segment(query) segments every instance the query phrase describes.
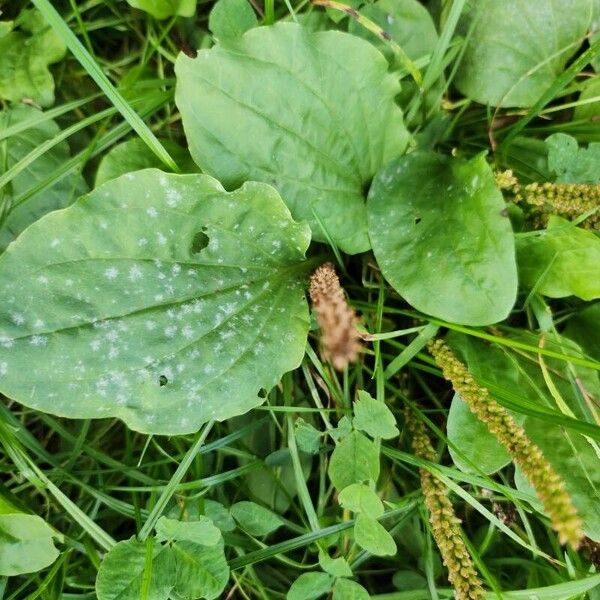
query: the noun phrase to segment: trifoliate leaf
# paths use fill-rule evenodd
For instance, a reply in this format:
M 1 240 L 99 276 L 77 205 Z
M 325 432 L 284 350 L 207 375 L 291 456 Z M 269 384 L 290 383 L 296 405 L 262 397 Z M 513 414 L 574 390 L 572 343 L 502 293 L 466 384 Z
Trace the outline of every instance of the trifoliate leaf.
M 399 435 L 399 431 L 396 425 L 396 419 L 385 403 L 374 399 L 370 394 L 362 390 L 358 390 L 358 400 L 354 402 L 354 415 L 353 424 L 356 429 L 363 431 L 374 438 L 379 437 L 385 439 L 391 439 Z
M 332 600 L 369 600 L 371 597 L 366 589 L 356 582 L 346 579 L 338 579 L 334 586 Z
M 222 503 L 208 499 L 204 499 L 204 513 L 214 524 L 217 527 L 223 532 L 228 532 L 233 531 L 236 527 L 235 522 L 230 512 Z
M 217 544 L 222 538 L 220 531 L 208 517 L 200 516 L 198 520 L 192 521 L 181 521 L 163 516 L 158 521 L 156 525 L 156 536 L 158 541 L 187 541 L 206 546 L 211 546 Z
M 167 600 L 174 585 L 175 562 L 171 550 L 168 546 L 160 544 L 151 538 L 143 543 L 133 538 L 129 540 L 117 543 L 106 556 L 100 566 L 97 577 L 95 589 L 98 600 L 139 600 L 144 590 L 146 600 Z
M 294 431 L 298 447 L 304 452 L 311 454 L 317 454 L 320 448 L 322 433 L 315 428 L 314 426 L 300 418 L 298 418 L 295 423 L 295 427 Z
M 587 183 L 594 184 L 600 182 L 600 142 L 591 142 L 587 148 L 579 148 L 576 138 L 562 133 L 557 133 L 546 138 L 545 143 L 548 149 L 548 168 L 556 174 L 556 181 L 563 183 Z
M 175 562 L 175 578 L 176 582 L 174 590 L 179 598 L 186 600 L 193 600 L 200 599 L 213 600 L 220 597 L 229 579 L 229 567 L 225 556 L 223 540 L 218 543 L 210 546 L 201 545 L 190 542 L 177 542 L 172 545 L 172 552 Z
M 317 600 L 329 592 L 333 585 L 334 577 L 327 573 L 313 572 L 309 572 L 301 575 L 294 581 L 286 596 L 286 600 Z
M 380 466 L 379 451 L 374 443 L 358 431 L 354 431 L 339 442 L 332 453 L 328 472 L 331 480 L 336 489 L 342 490 L 351 484 L 368 480 L 377 481 L 379 474 Z
M 366 485 L 358 483 L 354 483 L 345 488 L 339 493 L 338 500 L 339 504 L 344 508 L 356 513 L 362 513 L 373 518 L 377 518 L 384 514 L 384 507 L 382 502 L 375 492 L 371 488 Z
M 360 547 L 377 556 L 396 555 L 396 545 L 392 537 L 382 525 L 375 519 L 370 517 L 363 513 L 359 513 L 356 519 L 354 530 L 355 541 Z
M 235 192 L 226 193 L 217 181 L 205 175 L 169 175 L 150 168 L 110 181 L 65 210 L 53 212 L 30 226 L 0 258 L 0 390 L 7 396 L 39 410 L 74 418 L 118 417 L 138 431 L 167 434 L 193 432 L 210 419 L 223 420 L 250 410 L 265 401 L 261 389 L 270 389 L 285 372 L 297 367 L 303 357 L 309 323 L 303 280 L 303 256 L 309 241 L 308 226 L 295 223 L 275 190 L 264 184 L 248 183 Z
M 343 557 L 332 558 L 328 553 L 320 549 L 319 552 L 319 565 L 325 572 L 335 577 L 352 577 L 352 570 L 345 558 Z

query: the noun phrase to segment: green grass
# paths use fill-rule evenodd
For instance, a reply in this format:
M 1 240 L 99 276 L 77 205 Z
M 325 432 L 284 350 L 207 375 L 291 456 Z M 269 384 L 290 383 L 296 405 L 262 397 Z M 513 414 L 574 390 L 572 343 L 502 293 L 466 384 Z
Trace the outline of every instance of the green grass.
M 238 529 L 223 534 L 231 576 L 222 598 L 276 600 L 285 598 L 292 583 L 300 574 L 318 569 L 318 550 L 330 545 L 348 560 L 355 577 L 376 600 L 413 600 L 452 597 L 428 523 L 419 481 L 419 469 L 427 469 L 447 485 L 489 598 L 599 599 L 600 593 L 581 580 L 598 574 L 588 551 L 561 547 L 547 519 L 532 507 L 532 496 L 515 487 L 512 464 L 490 477 L 473 464 L 470 474 L 457 469 L 448 454 L 451 443 L 444 430 L 453 393 L 424 347 L 437 332 L 453 331 L 495 345 L 516 361 L 551 361 L 550 377 L 575 386 L 583 368 L 589 374 L 600 370 L 599 359 L 551 344 L 543 348 L 508 336 L 516 331 L 539 329 L 535 313 L 523 294 L 508 323 L 491 328 L 468 327 L 425 316 L 407 305 L 384 280 L 371 254 L 349 257 L 325 245 L 312 253 L 334 254 L 349 298 L 371 339 L 365 343 L 360 360 L 339 374 L 320 357 L 318 332 L 313 329 L 302 367 L 289 374 L 267 395 L 264 406 L 224 423 L 209 422 L 196 435 L 150 436 L 131 431 L 120 420 L 69 420 L 30 410 L 7 398 L 0 406 L 0 492 L 9 494 L 24 511 L 39 515 L 61 534 L 59 559 L 41 572 L 0 579 L 0 600 L 82 600 L 95 598 L 95 578 L 104 556 L 116 543 L 135 535 L 146 541 L 161 515 L 202 511 L 204 498 L 228 505 L 251 499 L 281 515 L 284 524 L 265 538 L 251 536 Z M 56 80 L 56 103 L 44 116 L 57 120 L 62 131 L 9 169 L 0 168 L 0 188 L 65 139 L 73 155 L 37 186 L 13 199 L 16 206 L 70 174 L 79 172 L 92 184 L 99 161 L 118 142 L 138 136 L 172 172 L 183 170 L 159 140 L 186 144 L 174 97 L 173 61 L 180 50 L 211 45 L 206 21 L 213 2 L 199 1 L 196 19 L 174 18 L 158 21 L 118 0 L 32 1 L 69 47 L 65 58 L 51 68 Z M 600 121 L 573 122 L 572 109 L 586 104 L 577 98 L 582 69 L 600 50 L 600 40 L 583 51 L 531 109 L 491 109 L 458 96 L 452 88 L 453 71 L 463 55 L 455 29 L 466 2 L 429 3 L 435 12 L 444 4 L 444 19 L 438 45 L 425 64 L 416 63 L 424 75 L 422 86 L 443 98 L 447 110 L 434 116 L 417 93 L 406 112 L 416 134 L 429 148 L 471 156 L 485 149 L 498 169 L 511 168 L 528 182 L 540 171 L 535 150 L 518 142 L 541 139 L 551 132 L 568 132 L 581 142 L 600 141 Z M 352 540 L 353 515 L 340 509 L 327 470 L 334 443 L 326 433 L 352 412 L 352 402 L 359 388 L 386 402 L 400 425 L 401 437 L 381 442 L 382 468 L 376 491 L 386 502 L 381 522 L 397 541 L 398 555 L 384 558 L 372 556 Z M 500 403 L 516 414 L 533 416 L 547 424 L 599 442 L 598 405 L 593 405 L 588 417 L 564 415 L 558 406 L 532 402 L 513 382 L 481 379 Z M 401 413 L 408 404 L 425 423 L 441 460 L 436 464 L 413 456 Z M 318 11 L 306 2 L 265 1 L 264 23 Z M 299 416 L 323 433 L 320 451 L 312 457 L 299 449 L 293 428 Z M 570 298 L 549 302 L 552 324 L 560 328 L 584 303 Z M 16 0 L 3 7 L 2 19 L 14 18 L 28 3 Z M 35 122 L 0 130 L 0 145 L 11 136 Z M 570 381 L 557 368 L 565 363 L 573 374 Z M 531 590 L 509 595 L 494 590 Z

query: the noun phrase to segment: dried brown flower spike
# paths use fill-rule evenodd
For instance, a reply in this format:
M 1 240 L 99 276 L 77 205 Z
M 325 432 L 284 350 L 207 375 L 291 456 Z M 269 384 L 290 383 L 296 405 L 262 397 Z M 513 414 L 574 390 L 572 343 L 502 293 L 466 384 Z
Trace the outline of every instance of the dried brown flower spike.
M 316 269 L 310 279 L 310 295 L 322 332 L 322 350 L 324 358 L 332 363 L 336 369 L 343 370 L 349 362 L 353 362 L 357 359 L 360 348 L 360 335 L 356 328 L 357 317 L 355 311 L 348 305 L 344 292 L 332 263 L 325 263 Z
M 456 592 L 455 596 L 456 600 L 479 600 L 484 598 L 484 591 L 463 538 L 460 526 L 460 520 L 456 517 L 445 486 L 426 469 L 420 469 L 421 486 L 423 491 L 425 503 L 428 509 L 433 536 L 441 554 L 444 564 L 448 570 L 448 577 Z M 405 409 L 405 420 L 412 437 L 412 447 L 415 455 L 431 462 L 436 461 L 436 454 L 422 422 L 416 418 L 410 410 Z
M 561 543 L 570 543 L 576 550 L 583 537 L 580 519 L 561 478 L 544 456 L 538 446 L 531 441 L 522 427 L 518 425 L 509 412 L 489 395 L 489 391 L 477 383 L 466 367 L 455 355 L 445 342 L 438 339 L 429 343 L 428 347 L 436 362 L 442 369 L 444 377 L 451 382 L 454 389 L 467 404 L 472 412 L 482 421 L 510 454 L 514 462 L 520 466 L 525 476 L 536 491 L 551 521 L 553 528 L 558 532 Z

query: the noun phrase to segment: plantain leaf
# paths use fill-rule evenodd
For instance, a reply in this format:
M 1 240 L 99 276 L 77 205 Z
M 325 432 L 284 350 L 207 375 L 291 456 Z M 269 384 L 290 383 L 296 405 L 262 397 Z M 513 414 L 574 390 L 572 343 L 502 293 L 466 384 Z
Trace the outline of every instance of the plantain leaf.
M 399 88 L 396 78 L 387 73 L 387 61 L 371 44 L 346 33 L 331 31 L 313 33 L 296 24 L 279 23 L 273 26 L 249 29 L 240 39 L 200 51 L 194 60 L 181 53 L 176 64 L 177 84 L 176 101 L 181 113 L 192 156 L 203 171 L 216 177 L 227 187 L 235 187 L 249 179 L 267 182 L 278 189 L 295 218 L 309 221 L 316 240 L 326 241 L 321 223 L 331 239 L 345 252 L 356 253 L 369 249 L 363 190 L 377 170 L 387 161 L 403 152 L 408 138 L 400 109 L 393 103 Z
M 569 58 L 575 54 L 584 39 L 591 20 L 594 0 L 538 0 L 533 3 L 528 0 L 481 0 L 472 4 L 472 8 L 465 13 L 463 26 L 466 33 L 473 26 L 456 79 L 456 85 L 463 94 L 481 103 L 496 106 L 531 106 L 562 72 Z
M 369 233 L 376 258 L 386 279 L 410 304 L 419 310 L 448 321 L 471 325 L 490 324 L 507 318 L 515 301 L 517 289 L 517 276 L 514 252 L 514 238 L 501 193 L 496 187 L 493 174 L 483 155 L 467 160 L 448 157 L 428 151 L 417 151 L 389 163 L 377 174 L 370 190 L 368 203 Z
M 149 168 L 109 182 L 66 209 L 48 215 L 28 228 L 0 259 L 0 390 L 7 396 L 39 410 L 73 418 L 119 417 L 132 428 L 144 432 L 173 434 L 196 431 L 208 419 L 223 420 L 245 412 L 264 402 L 262 390 L 271 388 L 285 372 L 298 366 L 304 353 L 309 321 L 301 274 L 308 266 L 302 259 L 309 242 L 308 226 L 295 223 L 273 187 L 251 181 L 235 192 L 226 193 L 217 181 L 205 175 L 170 175 Z

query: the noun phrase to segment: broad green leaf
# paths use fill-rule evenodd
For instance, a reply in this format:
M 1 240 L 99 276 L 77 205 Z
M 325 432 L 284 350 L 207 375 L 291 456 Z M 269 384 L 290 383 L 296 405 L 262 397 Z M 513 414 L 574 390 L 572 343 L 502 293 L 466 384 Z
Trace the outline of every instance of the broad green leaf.
M 195 13 L 197 0 L 127 0 L 128 4 L 133 7 L 140 9 L 148 13 L 158 19 L 165 19 L 172 16 L 192 17 Z
M 343 578 L 337 580 L 334 586 L 332 600 L 369 600 L 371 597 L 365 588 L 356 582 Z
M 311 454 L 318 454 L 321 445 L 322 433 L 319 431 L 312 425 L 301 418 L 298 418 L 295 423 L 295 427 L 294 431 L 298 447 L 304 452 Z
M 352 577 L 352 570 L 345 558 L 343 557 L 332 558 L 328 553 L 320 549 L 319 552 L 319 566 L 327 573 L 335 577 Z
M 53 31 L 38 12 L 32 9 L 23 11 L 18 20 L 20 28 L 0 37 L 0 98 L 14 102 L 18 102 L 24 99 L 32 99 L 36 104 L 45 107 L 54 103 L 54 79 L 47 66 L 62 59 L 66 51 L 66 44 Z
M 14 576 L 38 571 L 52 564 L 60 554 L 54 545 L 53 538 L 58 537 L 57 532 L 38 516 L 15 512 L 5 512 L 3 509 L 0 513 L 0 576 Z
M 163 516 L 158 521 L 156 525 L 156 536 L 158 541 L 187 541 L 206 546 L 211 546 L 217 544 L 222 538 L 220 531 L 208 517 L 200 516 L 198 521 L 181 521 Z
M 356 519 L 354 530 L 355 541 L 360 547 L 377 556 L 390 556 L 396 554 L 397 549 L 394 541 L 392 537 L 383 526 L 375 519 L 363 513 L 359 513 Z
M 203 171 L 217 177 L 227 187 L 235 187 L 249 179 L 267 182 L 278 189 L 295 218 L 309 221 L 316 240 L 326 241 L 321 224 L 340 249 L 351 254 L 369 249 L 363 189 L 382 165 L 404 151 L 408 137 L 400 110 L 393 101 L 399 90 L 397 78 L 387 73 L 387 63 L 379 52 L 368 43 L 349 34 L 333 31 L 313 33 L 296 24 L 280 23 L 270 27 L 252 28 L 235 42 L 200 51 L 194 60 L 181 53 L 176 63 L 177 85 L 176 97 L 192 156 Z
M 582 310 L 569 319 L 565 331 L 566 335 L 578 343 L 595 361 L 600 361 L 600 303 L 596 303 Z
M 167 434 L 192 432 L 211 419 L 223 420 L 250 410 L 264 401 L 260 389 L 270 389 L 286 371 L 296 368 L 303 357 L 309 321 L 302 280 L 303 256 L 309 241 L 308 227 L 294 223 L 274 188 L 251 181 L 235 192 L 226 193 L 217 181 L 205 175 L 169 175 L 149 168 L 109 182 L 66 209 L 49 214 L 28 228 L 0 259 L 0 390 L 7 396 L 39 410 L 75 418 L 119 417 L 137 431 Z
M 375 492 L 366 485 L 358 483 L 354 483 L 341 490 L 338 497 L 339 504 L 344 508 L 356 513 L 362 513 L 373 518 L 378 518 L 384 514 L 384 507 L 382 502 Z
M 399 435 L 399 431 L 396 425 L 396 419 L 385 403 L 374 399 L 370 394 L 362 390 L 358 390 L 358 400 L 354 402 L 353 406 L 354 414 L 353 424 L 356 429 L 363 431 L 374 438 L 391 439 Z
M 212 600 L 220 597 L 229 579 L 229 567 L 224 552 L 222 539 L 218 544 L 207 546 L 197 544 L 190 542 L 177 542 L 173 544 L 172 551 L 175 561 L 176 585 L 174 590 L 179 597 L 185 600 L 194 600 L 200 598 Z
M 137 137 L 117 145 L 102 157 L 96 175 L 95 183 L 97 187 L 110 180 L 131 172 L 147 168 L 163 168 L 163 163 L 148 147 L 144 141 Z M 184 173 L 197 173 L 198 169 L 186 149 L 167 139 L 160 139 L 161 143 Z
M 482 153 L 470 160 L 449 157 L 427 151 L 417 151 L 389 163 L 376 176 L 370 190 L 368 203 L 369 233 L 377 261 L 386 279 L 411 305 L 423 312 L 448 321 L 470 325 L 483 325 L 498 322 L 507 317 L 515 301 L 517 289 L 517 276 L 514 252 L 514 238 L 502 195 L 496 186 L 493 174 Z
M 592 232 L 580 228 L 566 220 L 556 216 L 551 216 L 546 229 L 517 239 L 517 254 L 520 282 L 529 289 L 533 288 L 538 293 L 551 298 L 559 298 L 574 295 L 585 300 L 600 298 L 600 238 Z
M 254 536 L 263 536 L 267 535 L 278 528 L 283 524 L 281 518 L 270 510 L 250 501 L 243 501 L 233 504 L 230 511 L 232 515 L 242 529 Z
M 174 584 L 174 574 L 175 564 L 170 548 L 160 544 L 151 539 L 146 542 L 141 542 L 133 538 L 118 543 L 111 549 L 102 562 L 98 571 L 95 590 L 98 600 L 138 600 L 142 597 L 142 589 L 146 592 L 145 600 L 167 600 Z
M 248 30 L 257 26 L 258 22 L 256 15 L 254 11 L 247 0 L 218 0 L 213 7 L 209 16 L 209 29 L 217 39 L 221 41 L 238 38 Z
M 580 148 L 576 139 L 563 133 L 555 133 L 544 140 L 548 150 L 548 168 L 555 173 L 557 182 L 572 183 L 600 183 L 600 143 L 592 142 L 585 148 Z
M 223 532 L 232 532 L 236 527 L 235 522 L 230 512 L 222 503 L 208 499 L 204 499 L 204 513 L 214 524 L 217 527 Z
M 529 0 L 481 0 L 472 4 L 472 8 L 465 13 L 463 25 L 465 32 L 472 26 L 472 31 L 454 83 L 463 94 L 481 103 L 496 106 L 532 106 L 562 72 L 567 62 L 577 51 L 584 39 L 591 21 L 593 0 L 538 0 L 533 3 Z
M 398 44 L 410 59 L 415 60 L 431 54 L 435 48 L 438 40 L 438 35 L 433 20 L 427 9 L 418 0 L 378 0 L 371 4 L 366 4 L 360 9 L 360 13 L 374 22 L 391 36 L 394 42 Z M 393 63 L 394 54 L 390 45 L 368 30 L 354 19 L 349 20 L 349 31 L 353 34 L 367 39 L 372 43 Z
M 302 573 L 292 584 L 286 596 L 286 600 L 316 600 L 329 592 L 333 585 L 334 577 L 326 573 L 314 572 Z
M 368 480 L 376 481 L 379 477 L 380 461 L 378 448 L 372 441 L 358 431 L 354 431 L 337 444 L 331 456 L 328 472 L 331 480 L 336 489 L 340 491 L 353 483 L 358 483 Z
M 45 214 L 70 204 L 87 189 L 84 179 L 78 174 L 66 177 L 27 198 L 18 204 L 14 203 L 16 197 L 25 194 L 52 176 L 59 167 L 70 158 L 69 145 L 64 141 L 51 148 L 21 171 L 0 192 L 0 198 L 7 208 L 0 220 L 0 250 L 2 250 L 29 225 Z M 0 142 L 0 174 L 12 167 L 43 143 L 56 137 L 60 133 L 60 129 L 54 121 L 49 119 L 26 127 L 27 123 L 39 119 L 44 114 L 36 108 L 22 104 L 0 113 L 0 131 L 12 127 L 25 127 L 23 130 Z

